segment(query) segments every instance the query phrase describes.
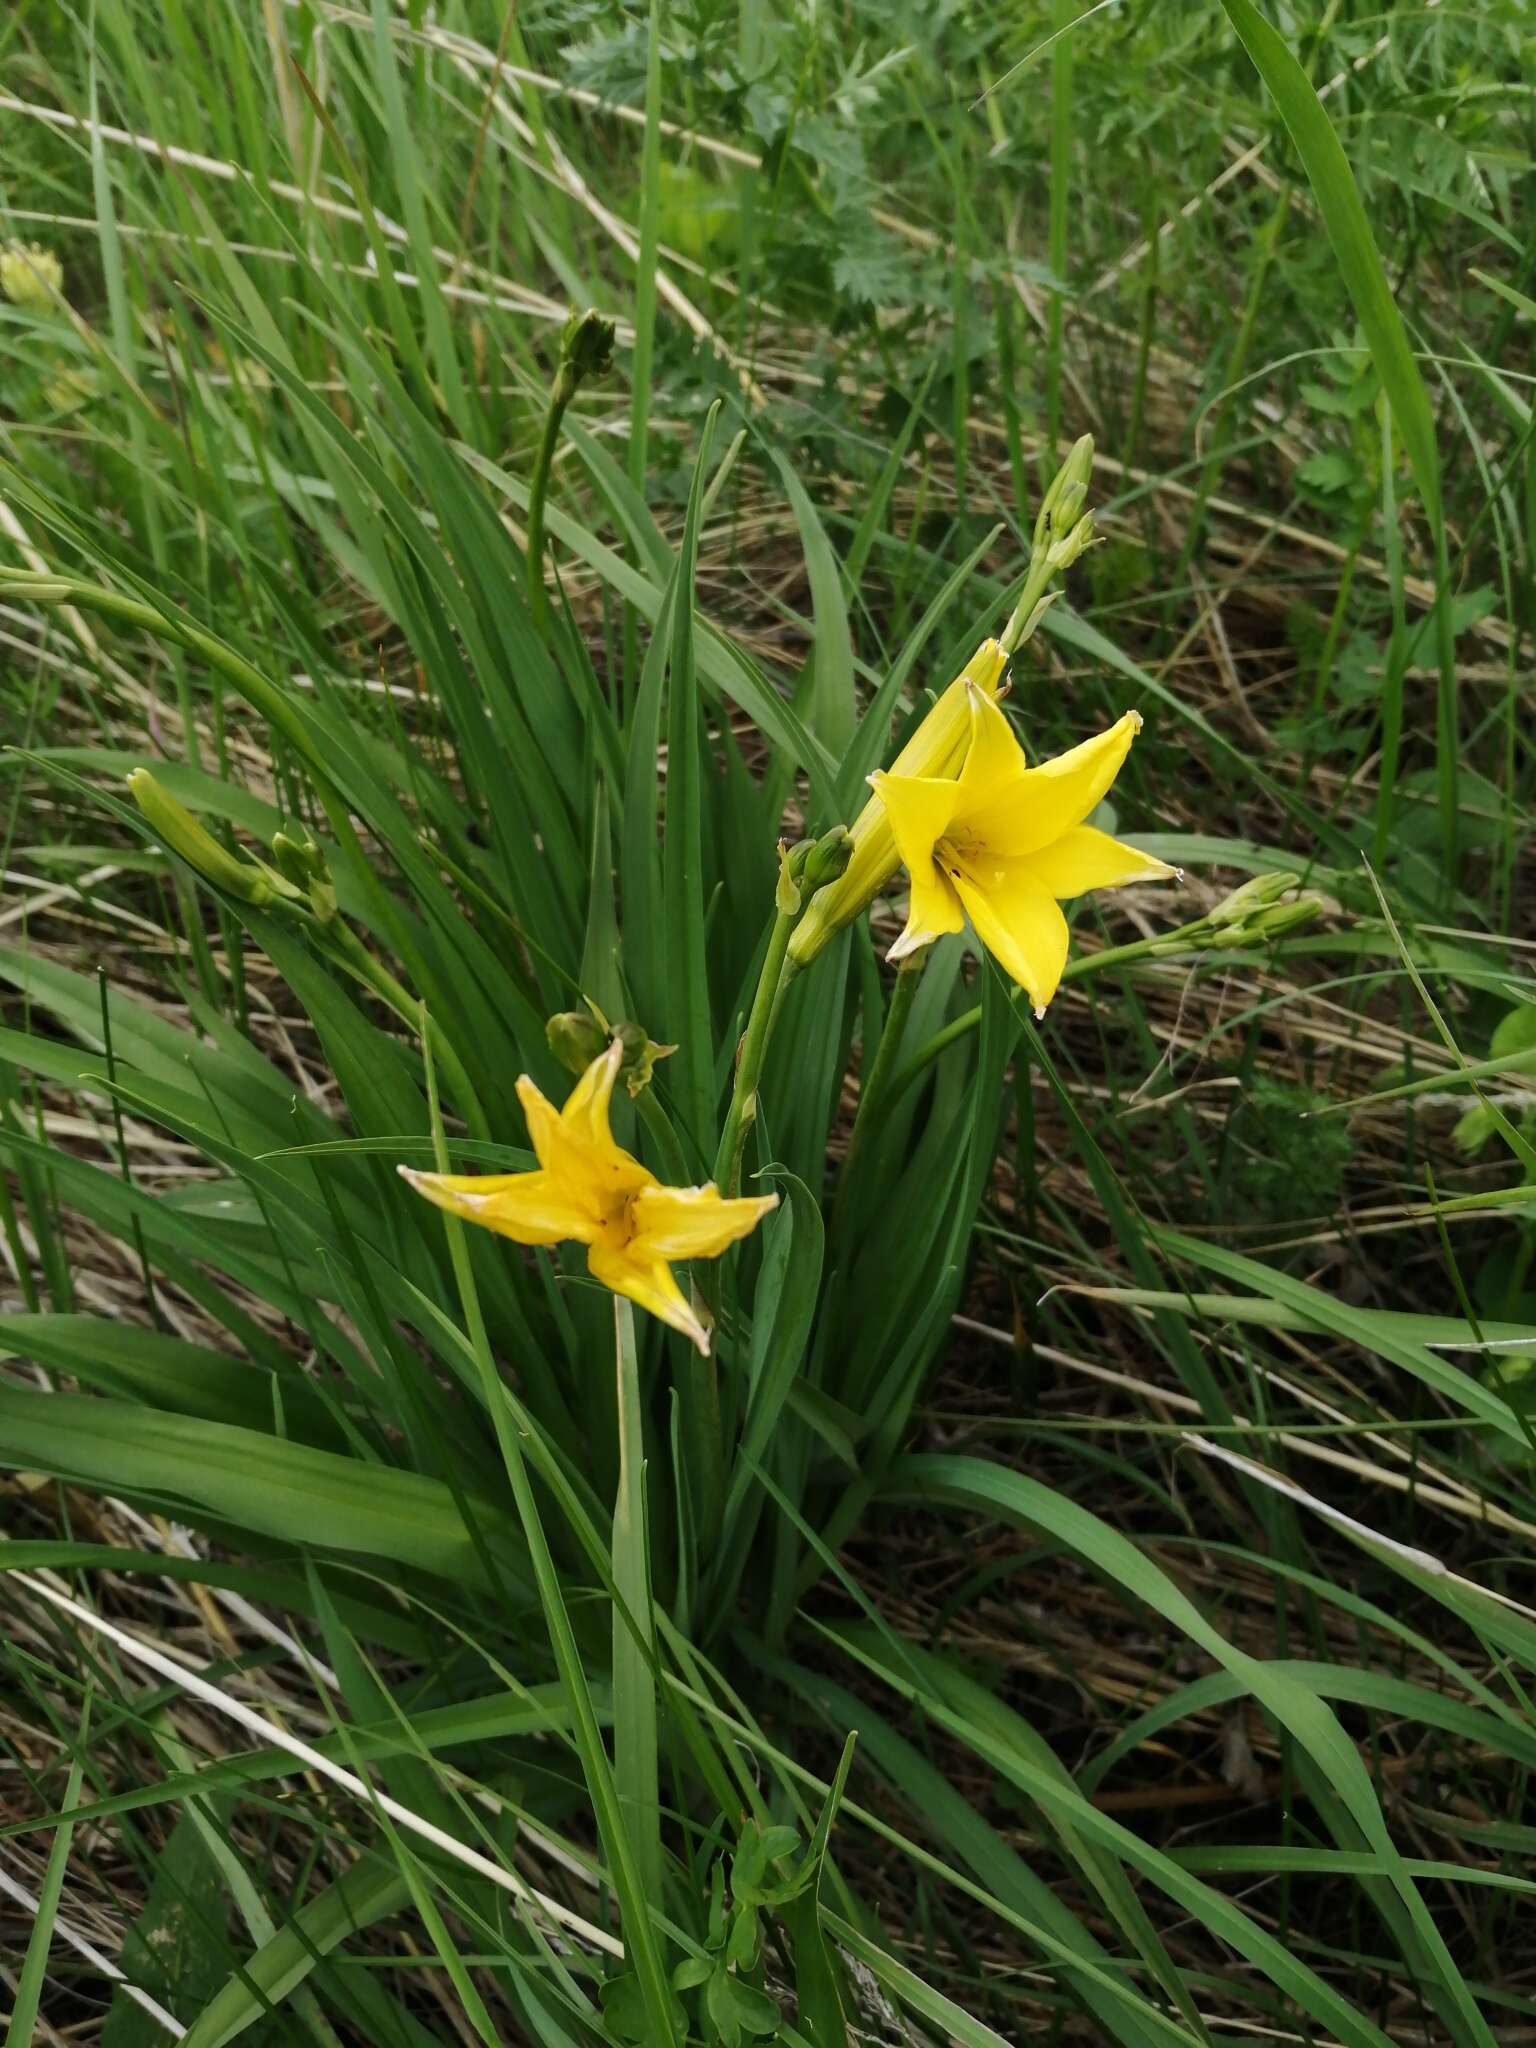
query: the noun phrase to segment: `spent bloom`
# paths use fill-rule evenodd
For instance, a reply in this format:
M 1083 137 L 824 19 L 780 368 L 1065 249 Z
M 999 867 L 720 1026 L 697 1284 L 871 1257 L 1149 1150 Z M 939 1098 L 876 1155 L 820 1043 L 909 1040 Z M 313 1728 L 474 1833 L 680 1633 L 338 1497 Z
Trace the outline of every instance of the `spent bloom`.
M 816 893 L 790 939 L 789 958 L 797 968 L 809 963 L 835 933 L 863 912 L 902 863 L 882 802 L 872 797 L 849 830 L 849 859 L 842 876 Z M 891 775 L 915 778 L 954 777 L 965 757 L 970 738 L 969 696 L 973 691 L 990 700 L 997 696 L 1008 658 L 998 640 L 988 639 L 979 646 L 962 672 L 939 697 L 892 764 Z
M 956 780 L 895 772 L 870 777 L 911 882 L 909 921 L 888 955 L 899 960 L 943 934 L 959 931 L 968 917 L 979 939 L 1042 1014 L 1056 990 L 1068 953 L 1068 929 L 1058 903 L 1091 890 L 1175 875 L 1175 870 L 1083 822 L 1109 790 L 1143 721 L 1133 710 L 1104 732 L 1031 769 L 1005 715 L 983 691 L 970 690 L 970 745 Z
M 613 1139 L 608 1110 L 625 1051 L 617 1037 L 588 1067 L 558 1112 L 526 1074 L 516 1084 L 538 1165 L 535 1171 L 504 1175 L 452 1175 L 398 1168 L 413 1188 L 444 1210 L 525 1245 L 546 1246 L 569 1240 L 585 1245 L 590 1275 L 683 1333 L 707 1355 L 710 1336 L 671 1271 L 671 1261 L 715 1257 L 750 1232 L 777 1203 L 778 1196 L 724 1199 L 712 1184 L 683 1188 L 666 1186 Z
M 0 289 L 13 304 L 41 311 L 53 305 L 62 288 L 63 272 L 59 257 L 38 244 L 26 245 L 16 240 L 0 250 Z

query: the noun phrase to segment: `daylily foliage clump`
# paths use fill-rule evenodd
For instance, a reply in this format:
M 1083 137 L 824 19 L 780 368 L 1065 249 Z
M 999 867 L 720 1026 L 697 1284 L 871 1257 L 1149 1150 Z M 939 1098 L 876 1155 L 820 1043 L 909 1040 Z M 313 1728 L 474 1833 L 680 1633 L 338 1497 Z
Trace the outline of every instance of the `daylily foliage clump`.
M 526 1074 L 516 1083 L 540 1166 L 536 1173 L 504 1176 L 401 1172 L 417 1190 L 447 1210 L 526 1245 L 585 1244 L 591 1276 L 654 1313 L 707 1352 L 708 1329 L 670 1271 L 674 1260 L 715 1257 L 752 1229 L 778 1198 L 741 1199 L 735 1194 L 746 1130 L 756 1116 L 758 1076 L 784 990 L 835 933 L 864 912 L 903 863 L 910 879 L 908 920 L 887 958 L 904 961 L 969 921 L 978 939 L 1043 1017 L 1067 962 L 1070 934 L 1059 901 L 1135 881 L 1168 879 L 1176 870 L 1086 823 L 1113 783 L 1143 722 L 1136 712 L 1056 758 L 1031 768 L 999 702 L 1010 654 L 1031 632 L 1051 600 L 1050 584 L 1092 541 L 1092 516 L 1082 512 L 1092 448 L 1086 438 L 1074 448 L 1042 506 L 1023 594 L 1002 640 L 986 639 L 915 729 L 888 771 L 869 776 L 873 794 L 850 829 L 781 853 L 781 887 L 758 996 L 738 1053 L 736 1083 L 716 1173 L 726 1187 L 667 1188 L 611 1138 L 607 1110 L 623 1053 L 619 1038 L 594 1059 L 558 1116 Z M 783 885 L 826 868 L 825 886 Z
M 667 1187 L 611 1137 L 608 1104 L 624 1052 L 618 1037 L 595 1057 L 558 1114 L 526 1074 L 516 1084 L 540 1168 L 518 1175 L 456 1175 L 399 1169 L 417 1190 L 452 1213 L 527 1245 L 584 1244 L 591 1275 L 708 1349 L 708 1328 L 671 1273 L 672 1261 L 716 1256 L 752 1229 L 778 1198 L 740 1198 L 736 1192 L 747 1131 L 758 1114 L 758 1083 L 784 992 L 838 932 L 866 911 L 903 863 L 910 879 L 908 920 L 887 957 L 902 961 L 969 922 L 981 943 L 1042 1016 L 1060 981 L 1070 939 L 1059 901 L 1132 881 L 1168 878 L 1175 871 L 1085 822 L 1112 785 L 1142 721 L 1135 711 L 1067 753 L 1031 768 L 999 702 L 1010 655 L 1029 637 L 1055 595 L 1051 584 L 1093 541 L 1093 519 L 1083 510 L 1093 448 L 1086 437 L 1076 445 L 1042 502 L 1022 594 L 1002 639 L 986 639 L 913 731 L 887 772 L 871 774 L 872 796 L 850 829 L 781 853 L 781 883 L 758 991 L 737 1055 L 735 1084 L 715 1173 L 725 1186 Z M 821 886 L 784 878 L 827 875 Z

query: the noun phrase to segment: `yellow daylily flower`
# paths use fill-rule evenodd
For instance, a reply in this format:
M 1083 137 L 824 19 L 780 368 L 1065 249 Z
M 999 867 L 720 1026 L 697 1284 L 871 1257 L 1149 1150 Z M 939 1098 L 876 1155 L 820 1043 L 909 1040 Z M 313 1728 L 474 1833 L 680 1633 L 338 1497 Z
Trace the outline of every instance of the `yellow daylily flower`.
M 415 1190 L 448 1212 L 525 1245 L 546 1246 L 569 1240 L 585 1245 L 590 1275 L 683 1333 L 707 1355 L 710 1336 L 671 1272 L 671 1261 L 715 1257 L 749 1233 L 780 1197 L 722 1198 L 713 1185 L 679 1188 L 663 1185 L 645 1166 L 617 1144 L 611 1133 L 608 1108 L 625 1049 L 617 1037 L 587 1068 L 558 1112 L 527 1074 L 515 1083 L 539 1166 L 535 1171 L 504 1175 L 457 1175 L 397 1169 Z
M 883 805 L 871 798 L 848 831 L 852 850 L 843 875 L 815 894 L 789 940 L 789 958 L 797 968 L 806 965 L 838 930 L 861 914 L 902 864 Z M 970 737 L 969 692 L 974 689 L 990 699 L 997 697 L 1008 658 L 998 640 L 988 639 L 979 646 L 961 674 L 939 697 L 895 759 L 890 772 L 900 777 L 954 777 L 965 757 Z
M 877 772 L 871 779 L 912 882 L 908 924 L 887 955 L 897 961 L 944 934 L 961 930 L 968 916 L 977 936 L 1042 1015 L 1058 985 L 1068 952 L 1068 928 L 1057 901 L 1134 881 L 1171 878 L 1178 871 L 1082 823 L 1111 787 L 1143 720 L 1129 711 L 1114 727 L 1031 769 L 1005 715 L 984 692 L 969 692 L 971 736 L 963 767 L 955 780 Z

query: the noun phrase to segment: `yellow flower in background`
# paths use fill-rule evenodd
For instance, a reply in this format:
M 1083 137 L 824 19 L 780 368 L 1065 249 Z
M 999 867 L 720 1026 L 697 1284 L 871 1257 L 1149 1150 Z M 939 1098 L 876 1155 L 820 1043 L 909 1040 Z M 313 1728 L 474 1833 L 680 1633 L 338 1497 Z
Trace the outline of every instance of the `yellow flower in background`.
M 817 893 L 791 936 L 788 956 L 797 968 L 808 963 L 837 931 L 862 913 L 902 863 L 884 806 L 872 797 L 850 828 L 851 856 L 841 877 Z M 969 699 L 973 690 L 989 700 L 996 698 L 1008 658 L 997 639 L 983 641 L 959 677 L 942 693 L 894 761 L 890 773 L 895 776 L 935 778 L 954 777 L 965 757 L 971 734 Z
M 84 366 L 70 366 L 58 370 L 43 386 L 43 399 L 53 411 L 61 413 L 77 410 L 95 397 L 98 387 L 94 372 Z
M 16 240 L 0 251 L 0 289 L 13 304 L 41 311 L 51 306 L 62 289 L 63 276 L 62 265 L 56 255 L 37 244 L 25 245 Z
M 685 1334 L 707 1355 L 710 1335 L 677 1284 L 670 1261 L 716 1257 L 745 1235 L 778 1203 L 778 1196 L 725 1199 L 712 1186 L 669 1188 L 613 1140 L 608 1109 L 625 1048 L 617 1039 L 590 1064 L 559 1112 L 526 1074 L 516 1081 L 539 1170 L 507 1175 L 452 1175 L 398 1168 L 412 1187 L 448 1212 L 526 1245 L 549 1246 L 567 1240 L 585 1245 L 590 1275 Z
M 893 773 L 870 776 L 912 883 L 908 923 L 887 957 L 899 960 L 942 935 L 962 930 L 967 915 L 978 937 L 1042 1015 L 1055 992 L 1068 954 L 1068 928 L 1057 901 L 1134 881 L 1170 878 L 1176 870 L 1082 823 L 1109 790 L 1143 721 L 1134 710 L 1094 738 L 1031 769 L 1005 715 L 984 692 L 969 691 L 970 743 L 959 777 L 953 780 Z

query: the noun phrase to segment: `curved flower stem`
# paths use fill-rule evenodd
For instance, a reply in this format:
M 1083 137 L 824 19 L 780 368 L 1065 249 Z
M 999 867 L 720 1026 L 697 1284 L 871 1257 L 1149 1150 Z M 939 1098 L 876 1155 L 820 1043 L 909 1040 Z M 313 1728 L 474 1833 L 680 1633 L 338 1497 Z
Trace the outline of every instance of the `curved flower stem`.
M 788 943 L 799 911 L 776 912 L 748 1021 L 739 1046 L 733 1090 L 715 1164 L 714 1179 L 722 1194 L 730 1198 L 738 1193 L 743 1155 L 750 1127 L 757 1115 L 757 1087 L 778 1007 L 794 971 L 785 972 Z
M 549 604 L 544 578 L 545 532 L 545 509 L 550 474 L 563 416 L 575 393 L 576 381 L 563 361 L 553 382 L 529 488 L 526 551 L 529 605 L 536 628 L 544 632 L 549 623 Z
M 1034 615 L 1056 572 L 1039 556 L 1032 559 L 1019 599 L 999 639 L 999 643 L 1005 654 L 1012 656 L 1027 639 L 1032 636 Z

